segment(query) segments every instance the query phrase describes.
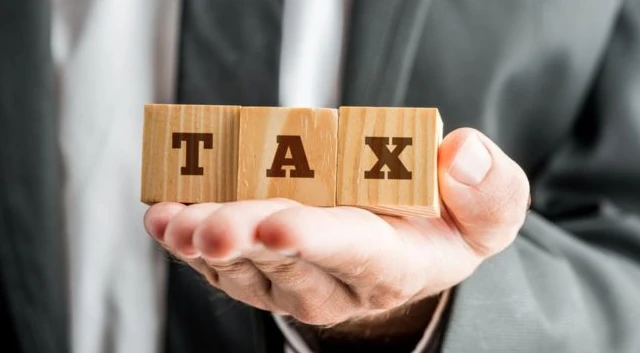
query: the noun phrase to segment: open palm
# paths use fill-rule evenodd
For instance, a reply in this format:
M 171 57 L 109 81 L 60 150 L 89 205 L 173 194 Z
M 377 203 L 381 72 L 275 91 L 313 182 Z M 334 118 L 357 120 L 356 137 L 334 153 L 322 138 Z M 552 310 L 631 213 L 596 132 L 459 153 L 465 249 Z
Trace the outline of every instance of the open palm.
M 351 320 L 372 317 L 421 300 L 454 286 L 469 276 L 483 260 L 506 248 L 514 239 L 525 218 L 529 193 L 529 184 L 523 170 L 485 136 L 472 129 L 458 129 L 445 138 L 439 150 L 438 174 L 443 210 L 442 217 L 437 219 L 381 217 L 364 210 L 350 207 L 321 208 L 306 206 L 284 199 L 242 201 L 222 204 L 208 203 L 187 206 L 175 203 L 161 203 L 150 207 L 145 218 L 145 225 L 150 234 L 175 256 L 189 264 L 205 276 L 212 285 L 219 288 L 235 299 L 264 310 L 289 315 L 301 322 L 318 325 L 333 325 Z

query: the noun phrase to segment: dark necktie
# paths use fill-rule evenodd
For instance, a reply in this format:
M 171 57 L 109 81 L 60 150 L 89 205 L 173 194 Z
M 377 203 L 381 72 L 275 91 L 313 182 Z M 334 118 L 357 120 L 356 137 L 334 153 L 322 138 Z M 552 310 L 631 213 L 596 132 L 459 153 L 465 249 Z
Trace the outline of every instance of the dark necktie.
M 207 104 L 277 105 L 282 6 L 281 0 L 241 0 L 227 1 L 192 0 L 184 2 L 181 27 L 177 95 L 178 103 Z M 283 340 L 268 313 L 256 310 L 232 300 L 208 285 L 202 277 L 193 270 L 175 261 L 169 261 L 169 286 L 167 306 L 166 353 L 230 352 L 283 352 Z

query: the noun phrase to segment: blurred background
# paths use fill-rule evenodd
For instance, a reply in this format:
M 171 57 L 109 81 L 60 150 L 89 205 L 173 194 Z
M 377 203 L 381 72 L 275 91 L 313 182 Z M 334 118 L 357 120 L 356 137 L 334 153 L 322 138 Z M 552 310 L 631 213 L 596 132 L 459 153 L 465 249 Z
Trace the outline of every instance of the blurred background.
M 3 346 L 6 352 L 207 352 L 213 346 L 224 352 L 256 351 L 255 337 L 280 335 L 258 324 L 249 308 L 226 310 L 235 303 L 212 304 L 212 293 L 189 269 L 173 262 L 146 234 L 142 221 L 146 206 L 139 202 L 143 105 L 149 103 L 224 104 L 335 107 L 342 105 L 421 106 L 440 108 L 447 132 L 464 125 L 477 128 L 493 139 L 526 170 L 532 184 L 533 213 L 541 222 L 517 244 L 510 268 L 542 269 L 513 275 L 537 288 L 556 287 L 566 294 L 532 292 L 508 283 L 489 289 L 471 282 L 456 300 L 460 306 L 451 319 L 454 324 L 473 300 L 488 295 L 523 298 L 526 303 L 540 303 L 539 315 L 561 303 L 571 306 L 568 313 L 559 308 L 546 330 L 536 316 L 529 323 L 512 310 L 505 313 L 516 338 L 528 335 L 554 343 L 553 329 L 569 330 L 566 347 L 581 347 L 577 335 L 609 325 L 621 336 L 595 332 L 595 342 L 620 342 L 607 351 L 631 352 L 635 344 L 631 317 L 639 313 L 640 227 L 640 10 L 639 1 L 581 2 L 566 0 L 541 1 L 344 0 L 238 0 L 234 1 L 174 0 L 2 0 L 0 4 L 0 319 L 5 325 Z M 546 255 L 570 266 L 561 269 L 541 265 Z M 475 278 L 498 278 L 501 269 L 493 269 Z M 490 341 L 497 338 L 491 329 L 476 327 Z M 451 337 L 465 336 L 452 324 Z M 579 331 L 571 331 L 565 325 L 578 323 Z

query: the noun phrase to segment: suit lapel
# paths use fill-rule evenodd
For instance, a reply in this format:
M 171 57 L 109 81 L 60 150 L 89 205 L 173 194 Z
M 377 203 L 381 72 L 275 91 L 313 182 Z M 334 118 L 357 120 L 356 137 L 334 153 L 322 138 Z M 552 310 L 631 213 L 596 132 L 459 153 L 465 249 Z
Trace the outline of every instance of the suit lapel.
M 68 352 L 64 271 L 62 260 L 64 247 L 59 229 L 59 196 L 60 185 L 56 122 L 54 118 L 53 75 L 49 41 L 50 25 L 50 4 L 44 0 L 27 0 L 23 1 L 5 1 L 0 4 L 0 66 L 0 175 L 0 287 L 6 306 L 22 352 Z
M 395 106 L 403 104 L 418 46 L 418 42 L 422 34 L 432 0 L 372 1 L 356 0 L 353 5 L 348 43 L 346 68 L 345 72 L 343 105 L 366 105 Z

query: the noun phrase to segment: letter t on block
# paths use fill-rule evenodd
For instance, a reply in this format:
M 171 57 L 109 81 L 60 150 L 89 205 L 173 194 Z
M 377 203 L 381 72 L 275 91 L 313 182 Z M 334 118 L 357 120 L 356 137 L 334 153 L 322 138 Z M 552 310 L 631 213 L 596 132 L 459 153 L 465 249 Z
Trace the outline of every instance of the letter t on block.
M 238 172 L 238 200 L 249 199 L 262 199 L 279 197 L 293 199 L 305 204 L 317 206 L 335 206 L 336 184 L 337 132 L 338 120 L 337 109 L 327 109 L 262 107 L 243 107 L 241 111 L 240 126 Z
M 235 201 L 236 193 L 238 131 L 240 106 L 169 105 L 159 104 L 145 105 L 145 115 L 143 137 L 142 176 L 142 187 L 141 200 L 148 204 L 163 201 L 190 203 Z
M 438 148 L 442 138 L 442 123 L 438 110 L 434 108 L 406 108 L 340 107 L 339 129 L 337 185 L 337 204 L 341 205 L 361 207 L 380 214 L 405 216 L 436 217 L 440 216 L 439 198 L 437 182 L 437 160 Z

